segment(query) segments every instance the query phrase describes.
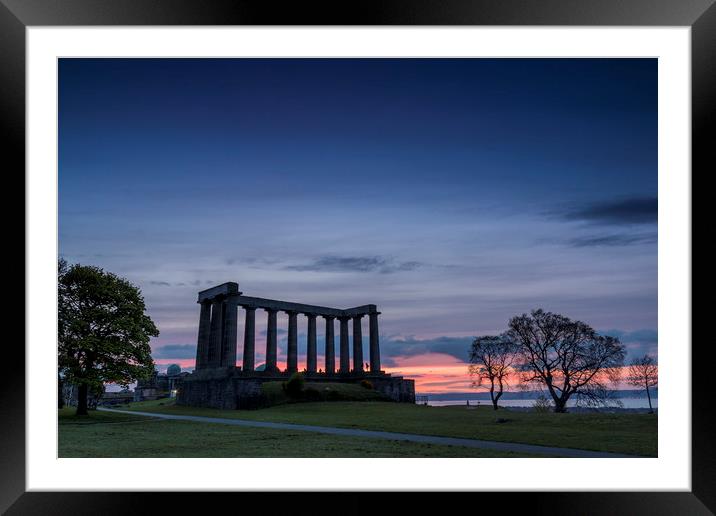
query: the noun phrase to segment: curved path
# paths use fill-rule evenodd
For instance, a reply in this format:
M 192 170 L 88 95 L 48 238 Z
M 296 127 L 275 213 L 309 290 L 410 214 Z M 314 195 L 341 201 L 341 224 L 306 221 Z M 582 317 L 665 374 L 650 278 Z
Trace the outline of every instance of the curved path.
M 98 408 L 103 411 L 146 416 L 163 419 L 223 424 L 248 427 L 256 427 L 302 431 L 306 431 L 334 435 L 416 442 L 441 445 L 458 446 L 497 450 L 507 452 L 539 454 L 564 457 L 579 458 L 635 458 L 635 456 L 604 452 L 576 449 L 484 440 L 403 433 L 308 425 L 258 421 L 185 415 L 174 415 L 148 412 Z

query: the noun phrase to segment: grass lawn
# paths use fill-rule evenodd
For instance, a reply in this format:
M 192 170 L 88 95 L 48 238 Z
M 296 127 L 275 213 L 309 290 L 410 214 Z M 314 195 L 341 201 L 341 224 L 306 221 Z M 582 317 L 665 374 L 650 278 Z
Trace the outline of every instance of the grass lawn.
M 524 412 L 501 409 L 497 415 L 508 420 L 505 424 L 496 422 L 496 413 L 488 407 L 467 408 L 463 406 L 436 407 L 375 401 L 357 402 L 329 402 L 284 404 L 264 409 L 235 411 L 176 406 L 171 399 L 147 402 L 137 402 L 120 408 L 132 410 L 193 415 L 352 428 L 491 440 L 612 452 L 653 457 L 657 456 L 657 416 L 653 414 L 632 414 L 569 413 L 565 414 Z
M 240 427 L 184 421 L 169 421 L 130 415 L 93 411 L 86 417 L 74 417 L 74 409 L 61 409 L 59 413 L 59 457 L 254 457 L 503 457 L 523 457 L 527 455 L 462 447 L 324 435 L 309 432 Z

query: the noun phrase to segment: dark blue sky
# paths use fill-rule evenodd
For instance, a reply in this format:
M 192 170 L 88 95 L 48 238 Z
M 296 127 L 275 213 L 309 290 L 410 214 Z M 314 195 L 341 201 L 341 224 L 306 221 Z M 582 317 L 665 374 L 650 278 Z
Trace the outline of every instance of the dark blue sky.
M 465 337 L 504 329 L 511 316 L 539 306 L 590 322 L 596 329 L 651 333 L 634 346 L 655 351 L 656 333 L 657 60 L 653 59 L 61 59 L 59 66 L 59 140 L 60 251 L 68 260 L 99 265 L 125 276 L 143 288 L 150 312 L 163 334 L 152 345 L 193 346 L 196 336 L 195 291 L 213 282 L 238 281 L 246 294 L 344 307 L 373 302 L 382 308 L 387 349 L 409 354 L 404 341 Z

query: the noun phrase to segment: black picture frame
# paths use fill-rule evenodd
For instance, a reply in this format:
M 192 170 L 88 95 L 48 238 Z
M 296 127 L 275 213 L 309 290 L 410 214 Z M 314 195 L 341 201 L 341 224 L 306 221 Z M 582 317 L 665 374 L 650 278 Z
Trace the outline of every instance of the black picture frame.
M 0 114 L 4 136 L 6 173 L 24 178 L 25 156 L 25 28 L 35 26 L 132 25 L 436 25 L 683 26 L 691 27 L 692 75 L 692 178 L 706 175 L 716 160 L 715 146 L 709 136 L 716 133 L 716 7 L 713 0 L 363 0 L 359 2 L 295 2 L 284 5 L 271 1 L 258 2 L 183 0 L 0 0 Z M 559 514 L 713 514 L 716 509 L 716 463 L 713 431 L 709 424 L 710 369 L 714 363 L 713 345 L 707 340 L 700 342 L 692 335 L 692 383 L 683 387 L 692 389 L 692 490 L 688 492 L 562 492 L 451 494 L 451 505 L 464 502 L 485 513 L 493 505 L 508 506 L 508 511 Z M 25 492 L 25 354 L 22 346 L 6 346 L 5 354 L 14 366 L 3 368 L 2 415 L 0 509 L 10 514 L 134 514 L 167 510 L 184 513 L 193 499 L 205 504 L 235 503 L 240 495 L 242 508 L 266 503 L 267 494 L 171 493 L 135 493 Z M 341 512 L 361 512 L 375 503 L 369 493 L 341 493 Z M 316 506 L 299 493 L 275 494 L 269 496 L 271 508 Z M 382 497 L 379 512 L 406 510 L 405 501 Z M 323 507 L 311 507 L 311 513 L 337 509 L 337 500 Z M 422 503 L 423 495 L 411 494 L 412 503 Z M 708 286 L 700 280 L 698 288 L 704 291 Z

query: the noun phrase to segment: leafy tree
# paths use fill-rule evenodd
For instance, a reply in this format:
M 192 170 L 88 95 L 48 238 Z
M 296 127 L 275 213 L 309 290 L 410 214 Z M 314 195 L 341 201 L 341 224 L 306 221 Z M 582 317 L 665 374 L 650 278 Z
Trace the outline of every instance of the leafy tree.
M 658 386 L 658 366 L 654 358 L 647 354 L 642 357 L 632 360 L 629 366 L 626 381 L 633 386 L 645 388 L 647 394 L 649 405 L 649 413 L 653 415 L 653 411 L 649 388 Z
M 483 336 L 475 338 L 470 349 L 470 360 L 469 373 L 477 379 L 473 384 L 479 386 L 488 380 L 490 384 L 490 394 L 494 410 L 498 410 L 498 402 L 503 393 L 504 386 L 508 384 L 509 377 L 516 354 L 517 347 L 510 339 L 504 336 Z
M 148 378 L 154 369 L 149 342 L 151 336 L 158 336 L 159 332 L 151 319 L 145 313 L 145 305 L 139 289 L 128 281 L 95 266 L 71 265 L 61 258 L 58 265 L 58 362 L 63 381 L 78 385 L 77 415 L 87 415 L 87 396 L 89 391 L 99 392 L 105 383 L 110 382 L 125 386 L 138 379 Z
M 535 382 L 544 386 L 553 399 L 556 412 L 566 412 L 566 406 L 569 399 L 576 394 L 583 400 L 590 404 L 602 404 L 610 398 L 610 392 L 605 382 L 618 380 L 621 366 L 625 355 L 625 348 L 616 337 L 598 335 L 591 327 L 580 321 L 573 321 L 564 316 L 539 309 L 531 311 L 531 315 L 525 314 L 511 318 L 506 336 L 517 345 L 518 361 L 525 382 Z

